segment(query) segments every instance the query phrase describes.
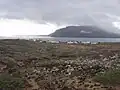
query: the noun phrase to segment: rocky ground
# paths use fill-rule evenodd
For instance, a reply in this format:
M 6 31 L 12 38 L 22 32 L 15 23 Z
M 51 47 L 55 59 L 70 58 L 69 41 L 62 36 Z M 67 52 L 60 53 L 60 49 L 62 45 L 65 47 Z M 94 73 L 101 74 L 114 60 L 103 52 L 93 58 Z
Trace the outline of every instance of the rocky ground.
M 43 42 L 43 43 L 17 39 L 15 40 L 0 40 L 0 88 L 4 90 L 56 90 L 120 90 L 119 81 L 118 81 L 116 85 L 112 85 L 108 82 L 109 84 L 106 85 L 98 80 L 94 79 L 99 73 L 103 73 L 109 70 L 119 70 L 120 64 L 120 43 L 104 43 L 93 45 L 76 45 L 58 44 L 54 44 Z M 120 74 L 118 75 L 116 76 L 120 76 Z

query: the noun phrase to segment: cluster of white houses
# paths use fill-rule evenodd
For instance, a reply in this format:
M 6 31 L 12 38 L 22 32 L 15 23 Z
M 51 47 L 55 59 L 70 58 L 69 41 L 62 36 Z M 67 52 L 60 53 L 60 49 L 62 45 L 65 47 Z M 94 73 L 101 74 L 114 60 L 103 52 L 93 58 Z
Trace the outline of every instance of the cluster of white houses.
M 81 42 L 77 41 L 68 41 L 64 42 L 58 41 L 49 41 L 50 43 L 54 43 L 59 44 L 60 43 L 73 44 L 97 44 L 97 42 L 91 42 L 87 41 L 85 42 L 79 41 Z
M 33 41 L 37 41 L 43 43 L 48 43 L 46 42 L 56 44 L 63 44 L 61 43 L 68 44 L 98 44 L 98 42 L 93 42 L 85 41 L 87 42 L 83 41 L 85 42 L 79 41 L 61 41 L 49 40 L 46 41 L 38 39 L 32 39 Z

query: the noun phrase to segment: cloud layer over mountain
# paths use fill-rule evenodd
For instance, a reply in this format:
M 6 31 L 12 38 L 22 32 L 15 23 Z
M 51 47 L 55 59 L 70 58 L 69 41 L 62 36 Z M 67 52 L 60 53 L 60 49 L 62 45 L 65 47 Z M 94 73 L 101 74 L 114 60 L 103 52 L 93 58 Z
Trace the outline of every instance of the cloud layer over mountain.
M 119 9 L 120 11 L 120 0 L 1 0 L 0 3 L 0 17 L 3 18 L 7 18 L 22 19 L 26 18 L 32 20 L 34 20 L 40 23 L 47 23 L 45 22 L 51 23 L 55 23 L 59 25 L 64 25 L 68 24 L 77 25 L 82 25 L 86 24 L 93 25 L 97 25 L 111 31 L 114 30 L 115 32 L 119 31 L 112 27 L 114 26 L 118 26 L 116 27 L 119 28 L 120 14 Z

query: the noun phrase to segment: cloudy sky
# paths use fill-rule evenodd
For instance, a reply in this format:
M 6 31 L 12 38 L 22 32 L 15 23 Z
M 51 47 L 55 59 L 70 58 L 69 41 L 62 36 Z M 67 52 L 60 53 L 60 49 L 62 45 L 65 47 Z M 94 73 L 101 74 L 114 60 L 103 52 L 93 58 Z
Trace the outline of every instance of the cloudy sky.
M 96 25 L 101 27 L 109 31 L 120 33 L 120 29 L 119 31 L 120 25 L 120 0 L 0 0 L 0 32 L 3 34 L 0 34 L 1 35 L 9 35 L 28 34 L 48 34 L 54 31 L 58 28 L 68 25 Z

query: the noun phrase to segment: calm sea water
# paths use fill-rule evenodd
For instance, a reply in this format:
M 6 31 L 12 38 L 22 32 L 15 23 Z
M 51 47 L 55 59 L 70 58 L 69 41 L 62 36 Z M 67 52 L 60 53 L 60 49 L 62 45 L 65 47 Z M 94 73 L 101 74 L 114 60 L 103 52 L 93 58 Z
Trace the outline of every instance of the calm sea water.
M 52 41 L 60 41 L 64 42 L 69 41 L 76 41 L 89 42 L 87 41 L 92 42 L 120 42 L 120 38 L 75 38 L 61 37 L 55 37 L 41 36 L 18 36 L 20 37 L 16 37 L 14 38 L 28 39 L 39 39 L 47 41 L 47 40 Z

